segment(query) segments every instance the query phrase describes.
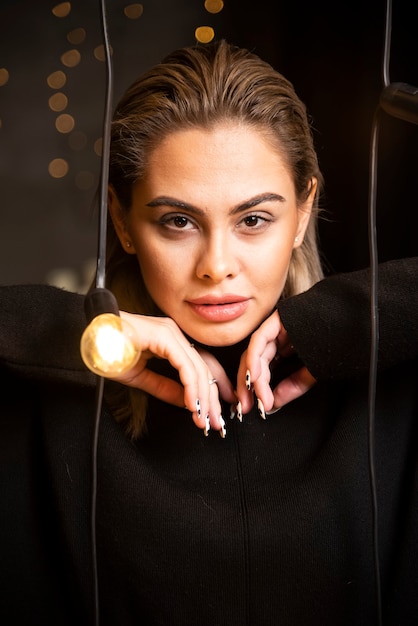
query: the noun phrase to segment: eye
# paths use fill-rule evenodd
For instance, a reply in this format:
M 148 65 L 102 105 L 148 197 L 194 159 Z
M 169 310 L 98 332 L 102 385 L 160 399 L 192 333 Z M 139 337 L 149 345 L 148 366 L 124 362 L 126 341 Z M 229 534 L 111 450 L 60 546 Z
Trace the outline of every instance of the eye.
M 265 228 L 272 219 L 267 216 L 268 215 L 263 215 L 251 213 L 243 217 L 239 225 L 242 228 L 246 228 L 252 230 L 257 230 Z
M 246 226 L 252 227 L 257 226 L 260 222 L 261 219 L 260 216 L 256 215 L 249 215 L 245 217 L 243 221 Z
M 163 216 L 158 220 L 160 225 L 165 229 L 174 233 L 180 231 L 187 231 L 192 230 L 197 227 L 194 222 L 187 216 L 180 214 L 175 214 L 171 213 Z
M 189 221 L 186 217 L 179 215 L 173 217 L 168 221 L 170 222 L 177 228 L 183 229 L 184 228 L 188 225 Z

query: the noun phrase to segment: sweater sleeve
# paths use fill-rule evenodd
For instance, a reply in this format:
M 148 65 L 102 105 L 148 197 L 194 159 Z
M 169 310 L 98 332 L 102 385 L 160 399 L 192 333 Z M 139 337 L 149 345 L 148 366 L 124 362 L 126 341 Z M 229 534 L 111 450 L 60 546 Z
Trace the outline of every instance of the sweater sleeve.
M 280 301 L 278 308 L 282 322 L 299 356 L 314 377 L 320 380 L 358 377 L 368 373 L 370 361 L 371 331 L 370 270 L 366 269 L 332 276 L 324 279 L 302 294 Z M 418 355 L 418 257 L 390 261 L 380 264 L 377 272 L 379 336 L 378 367 L 384 369 L 412 359 L 416 359 Z
M 51 379 L 84 384 L 92 384 L 94 375 L 88 371 L 81 358 L 79 346 L 82 333 L 86 325 L 82 295 L 68 292 L 48 285 L 17 285 L 0 287 L 0 363 L 4 366 L 20 375 L 40 379 Z

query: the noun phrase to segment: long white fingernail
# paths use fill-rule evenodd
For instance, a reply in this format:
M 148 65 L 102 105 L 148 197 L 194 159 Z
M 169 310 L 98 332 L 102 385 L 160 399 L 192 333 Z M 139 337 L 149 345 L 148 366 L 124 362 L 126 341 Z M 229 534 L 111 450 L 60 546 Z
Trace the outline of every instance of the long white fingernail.
M 240 401 L 238 401 L 236 407 L 238 421 L 242 422 L 242 406 Z
M 271 410 L 267 411 L 266 410 L 266 415 L 269 416 L 274 414 L 280 410 L 281 408 L 282 407 L 278 407 L 276 408 L 272 408 Z
M 196 399 L 196 410 L 199 420 L 201 416 L 201 411 L 200 400 L 198 399 Z
M 210 428 L 210 422 L 209 415 L 206 415 L 205 420 L 204 434 L 207 438 Z
M 220 419 L 221 428 L 219 432 L 220 432 L 220 436 L 223 438 L 225 438 L 226 434 L 225 422 L 221 415 L 219 419 Z
M 251 391 L 251 378 L 250 371 L 247 369 L 246 371 L 245 382 L 247 390 Z
M 234 419 L 236 415 L 236 409 L 234 405 L 231 405 L 230 408 L 230 419 Z
M 258 410 L 261 417 L 261 418 L 265 420 L 266 419 L 266 415 L 263 403 L 262 402 L 260 399 L 257 399 Z

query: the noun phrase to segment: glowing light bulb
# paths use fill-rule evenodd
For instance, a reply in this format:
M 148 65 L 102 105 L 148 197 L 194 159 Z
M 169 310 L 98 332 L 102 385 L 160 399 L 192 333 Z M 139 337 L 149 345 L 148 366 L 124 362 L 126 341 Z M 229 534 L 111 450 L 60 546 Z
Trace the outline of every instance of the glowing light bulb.
M 134 333 L 130 325 L 118 316 L 112 313 L 104 313 L 95 317 L 87 327 L 82 335 L 80 347 L 83 360 L 87 367 L 96 374 L 105 377 L 114 377 L 131 369 L 139 359 L 140 352 L 135 346 L 132 339 Z

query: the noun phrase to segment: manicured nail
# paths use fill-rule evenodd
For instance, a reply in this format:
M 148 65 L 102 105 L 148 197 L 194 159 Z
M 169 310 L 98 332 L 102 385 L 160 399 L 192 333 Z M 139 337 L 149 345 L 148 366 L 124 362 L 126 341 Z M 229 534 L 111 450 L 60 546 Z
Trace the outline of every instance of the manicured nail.
M 242 422 L 242 406 L 240 401 L 238 401 L 236 407 L 238 421 Z
M 258 411 L 262 419 L 266 420 L 266 415 L 262 401 L 259 399 L 257 399 Z
M 225 422 L 221 415 L 220 417 L 220 420 L 221 428 L 219 432 L 221 437 L 224 438 L 225 438 L 226 434 Z
M 278 408 L 272 408 L 271 410 L 267 411 L 266 410 L 266 415 L 269 416 L 276 413 L 277 412 L 282 408 L 280 407 L 276 407 Z
M 209 415 L 206 415 L 205 420 L 204 434 L 207 438 L 210 428 L 210 422 Z
M 201 416 L 201 411 L 200 400 L 198 399 L 196 399 L 196 409 L 199 420 Z
M 247 390 L 251 390 L 251 378 L 250 371 L 248 370 L 246 370 L 245 382 Z
M 236 410 L 234 405 L 230 405 L 230 419 L 234 419 L 236 415 Z

